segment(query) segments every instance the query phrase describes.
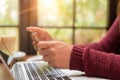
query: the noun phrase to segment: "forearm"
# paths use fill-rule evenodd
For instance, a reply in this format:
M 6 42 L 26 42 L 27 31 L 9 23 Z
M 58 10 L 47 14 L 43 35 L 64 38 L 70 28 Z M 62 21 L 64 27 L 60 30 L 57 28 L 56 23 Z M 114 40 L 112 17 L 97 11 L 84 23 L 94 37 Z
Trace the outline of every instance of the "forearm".
M 120 71 L 117 70 L 120 70 L 120 56 L 115 54 L 120 52 L 120 39 L 119 35 L 120 37 L 119 28 L 119 16 L 118 16 L 115 21 L 111 28 L 108 32 L 107 34 L 100 42 L 86 45 L 87 46 L 75 45 L 74 45 L 71 56 L 70 61 L 70 69 L 80 70 L 81 71 L 85 71 L 86 75 L 91 76 L 97 76 L 104 77 L 117 80 L 120 80 L 119 76 L 120 72 Z M 109 53 L 113 53 L 114 54 L 109 54 Z M 113 74 L 110 73 L 112 72 Z M 108 65 L 105 65 L 106 64 Z
M 70 60 L 70 69 L 78 70 L 83 71 L 84 71 L 83 60 L 83 54 L 85 47 L 87 47 L 91 49 L 95 49 L 100 50 L 100 48 L 96 45 L 99 43 L 95 43 L 93 44 L 78 45 L 74 45 L 73 48 Z
M 86 48 L 85 50 L 84 48 L 83 56 L 83 60 L 84 70 L 87 76 L 92 76 L 103 77 L 108 78 L 114 80 L 120 80 L 120 64 L 119 66 L 120 62 L 120 55 L 115 55 L 117 54 L 103 52 L 92 49 L 90 49 Z
M 77 45 L 73 47 L 74 52 L 71 54 L 70 69 L 75 70 L 77 70 L 84 71 L 87 76 L 92 76 L 101 77 L 108 78 L 114 80 L 120 80 L 120 64 L 119 66 L 120 62 L 120 55 L 117 55 L 112 53 L 108 53 L 100 51 L 94 49 L 90 49 L 89 47 L 84 48 L 86 47 L 79 46 L 79 48 Z

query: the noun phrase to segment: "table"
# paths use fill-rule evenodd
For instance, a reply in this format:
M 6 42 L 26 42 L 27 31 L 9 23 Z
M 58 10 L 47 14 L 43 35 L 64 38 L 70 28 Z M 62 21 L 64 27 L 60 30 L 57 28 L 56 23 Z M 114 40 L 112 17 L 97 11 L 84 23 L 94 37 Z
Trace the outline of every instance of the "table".
M 72 70 L 63 70 L 63 69 L 61 70 L 70 76 L 72 80 L 110 80 L 108 79 L 101 78 L 93 77 L 89 77 L 85 76 L 85 73 L 80 71 Z

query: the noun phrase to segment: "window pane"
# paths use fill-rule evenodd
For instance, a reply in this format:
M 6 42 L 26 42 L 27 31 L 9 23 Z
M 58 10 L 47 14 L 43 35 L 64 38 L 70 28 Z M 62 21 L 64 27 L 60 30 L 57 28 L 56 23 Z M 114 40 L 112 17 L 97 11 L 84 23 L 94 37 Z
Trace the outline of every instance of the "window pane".
M 108 9 L 108 0 L 103 0 L 105 1 L 101 0 L 76 0 L 76 6 L 77 4 L 76 9 L 76 21 L 75 25 L 77 26 L 81 26 L 90 27 L 88 26 L 93 27 L 106 27 L 107 25 L 107 17 L 108 13 L 107 15 Z
M 106 30 L 90 29 L 92 30 L 88 29 L 89 30 L 84 29 L 86 30 L 81 29 L 77 29 L 75 35 L 75 37 L 76 41 L 75 39 L 76 42 L 74 43 L 78 44 L 91 43 L 99 41 L 106 33 Z
M 49 32 L 48 33 L 53 37 L 53 39 L 57 40 L 61 40 L 69 43 L 72 43 L 72 29 L 66 29 L 65 27 L 65 29 L 51 28 L 47 29 L 49 28 L 44 29 Z
M 38 25 L 43 26 L 47 26 L 45 25 L 50 26 L 71 26 L 72 24 L 73 19 L 72 21 L 73 17 L 72 19 L 73 11 L 73 0 L 38 0 Z
M 19 9 L 18 6 L 19 8 L 18 4 L 18 0 L 11 0 L 13 1 L 9 0 L 0 0 L 0 25 L 18 25 L 18 11 Z
M 15 40 L 12 45 L 15 44 L 14 49 L 14 51 L 17 51 L 18 49 L 18 45 L 19 45 L 18 41 L 19 43 L 18 39 L 19 41 L 18 36 L 18 28 L 12 27 L 0 27 L 0 38 L 5 37 L 12 37 L 13 38 L 14 36 Z M 6 47 L 4 48 L 8 49 L 10 52 L 11 50 L 9 50 L 10 48 Z M 2 45 L 6 45 L 8 44 L 4 44 Z M 9 43 L 10 45 L 10 42 L 6 42 Z M 1 45 L 1 41 L 0 43 Z M 1 47 L 0 49 L 1 51 Z M 5 43 L 5 42 L 4 41 L 4 43 Z M 7 53 L 8 53 L 8 52 L 7 51 Z

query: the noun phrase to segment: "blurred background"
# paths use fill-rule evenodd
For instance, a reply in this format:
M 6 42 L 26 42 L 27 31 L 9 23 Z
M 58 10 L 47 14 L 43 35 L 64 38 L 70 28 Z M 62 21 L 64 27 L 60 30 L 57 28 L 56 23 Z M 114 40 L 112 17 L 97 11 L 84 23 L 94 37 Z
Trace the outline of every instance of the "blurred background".
M 116 12 L 117 2 L 119 0 L 0 0 L 0 36 L 14 36 L 16 37 L 15 46 L 15 50 L 18 50 L 26 52 L 28 54 L 34 54 L 36 53 L 34 49 L 33 50 L 32 41 L 30 35 L 28 32 L 26 32 L 25 28 L 29 26 L 37 26 L 41 28 L 43 28 L 48 31 L 48 32 L 53 38 L 54 39 L 58 40 L 62 40 L 71 44 L 86 44 L 96 42 L 103 38 L 104 36 L 111 26 L 116 16 Z

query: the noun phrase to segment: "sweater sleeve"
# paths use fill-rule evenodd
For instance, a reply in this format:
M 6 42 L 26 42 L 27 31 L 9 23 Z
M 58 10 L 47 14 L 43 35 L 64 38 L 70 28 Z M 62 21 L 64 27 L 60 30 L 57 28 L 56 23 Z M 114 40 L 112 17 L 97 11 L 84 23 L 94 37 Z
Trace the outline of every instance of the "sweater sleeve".
M 110 29 L 106 35 L 100 42 L 92 44 L 87 45 L 83 47 L 80 45 L 74 45 L 71 56 L 70 61 L 70 69 L 78 70 L 83 71 L 87 74 L 85 75 L 91 76 L 95 76 L 104 77 L 108 78 L 115 79 L 116 76 L 116 80 L 117 80 L 119 74 L 118 74 L 120 71 L 116 69 L 119 69 L 120 67 L 118 64 L 120 63 L 120 58 L 119 60 L 120 56 L 115 53 L 120 53 L 120 42 L 119 25 L 119 15 L 114 22 Z M 99 71 L 102 70 L 101 72 Z M 94 69 L 95 67 L 95 71 Z M 115 76 L 114 74 L 115 72 Z M 108 65 L 105 65 L 106 64 Z M 104 66 L 101 66 L 102 65 Z
M 83 59 L 84 65 L 84 70 L 87 76 L 91 76 L 102 77 L 107 78 L 113 80 L 120 80 L 120 55 L 118 55 L 116 54 L 103 52 L 92 49 L 90 49 L 86 48 L 84 51 Z
M 70 69 L 78 70 L 83 71 L 84 71 L 83 66 L 83 58 L 82 60 L 83 54 L 83 48 L 84 50 L 85 46 L 74 45 L 73 47 L 73 51 L 71 55 L 70 64 Z
M 102 38 L 99 42 L 95 43 L 89 45 L 89 48 L 101 51 L 111 53 L 111 52 L 114 53 L 119 54 L 120 50 L 120 33 L 119 24 L 119 20 L 120 16 L 116 17 L 116 18 L 113 24 L 107 33 L 105 37 Z

